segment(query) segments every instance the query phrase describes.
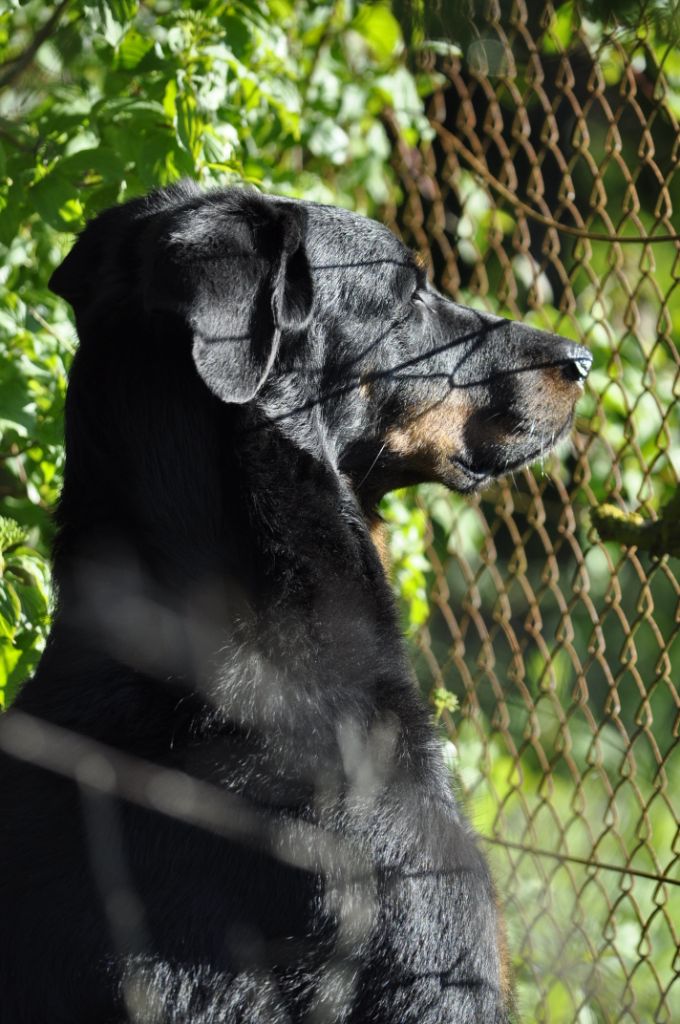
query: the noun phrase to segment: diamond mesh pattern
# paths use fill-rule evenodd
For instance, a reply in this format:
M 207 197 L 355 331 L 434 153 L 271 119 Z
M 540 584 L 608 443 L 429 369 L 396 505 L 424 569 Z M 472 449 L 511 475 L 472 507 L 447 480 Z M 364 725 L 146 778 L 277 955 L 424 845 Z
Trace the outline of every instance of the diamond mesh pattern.
M 680 175 L 680 60 L 651 20 L 630 28 L 587 21 L 573 5 L 528 7 L 489 4 L 461 53 L 422 57 L 423 70 L 441 75 L 428 107 L 434 137 L 417 148 L 399 134 L 398 117 L 387 116 L 404 201 L 386 216 L 407 242 L 427 255 L 437 285 L 455 296 L 589 344 L 596 358 L 570 450 L 539 471 L 527 471 L 468 503 L 425 489 L 420 500 L 430 513 L 431 612 L 414 639 L 423 685 L 448 688 L 459 697 L 459 709 L 443 715 L 473 819 L 485 836 L 506 908 L 522 1013 L 527 1020 L 578 1024 L 680 1021 L 680 878 L 678 701 L 680 610 L 679 562 L 601 542 L 590 524 L 589 510 L 606 500 L 653 517 L 678 484 L 680 472 L 679 231 Z

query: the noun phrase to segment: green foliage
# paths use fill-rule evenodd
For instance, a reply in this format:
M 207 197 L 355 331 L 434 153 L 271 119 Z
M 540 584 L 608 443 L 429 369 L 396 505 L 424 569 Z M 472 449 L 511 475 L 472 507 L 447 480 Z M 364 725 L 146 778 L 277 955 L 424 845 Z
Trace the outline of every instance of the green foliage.
M 435 711 L 435 719 L 439 719 L 445 711 L 450 714 L 454 713 L 459 707 L 459 701 L 455 694 L 444 687 L 436 687 L 432 692 L 432 700 Z
M 42 648 L 42 636 L 48 622 L 49 600 L 49 578 L 47 562 L 39 553 L 26 545 L 28 531 L 10 518 L 0 515 L 0 709 L 10 703 L 18 688 L 35 664 Z
M 381 515 L 387 526 L 389 540 L 388 544 L 392 576 L 402 608 L 402 620 L 406 634 L 410 636 L 427 620 L 429 609 L 426 585 L 427 575 L 431 568 L 424 551 L 427 531 L 427 518 L 425 512 L 413 502 L 407 492 L 395 492 L 386 496 L 381 505 Z

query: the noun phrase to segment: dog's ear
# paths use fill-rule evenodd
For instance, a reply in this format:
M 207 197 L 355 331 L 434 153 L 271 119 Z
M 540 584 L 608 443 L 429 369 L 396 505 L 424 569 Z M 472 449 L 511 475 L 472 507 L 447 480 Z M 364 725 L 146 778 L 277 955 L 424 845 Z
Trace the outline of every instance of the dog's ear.
M 181 315 L 191 330 L 193 358 L 198 371 L 212 392 L 224 401 L 242 404 L 253 398 L 264 383 L 276 357 L 283 332 L 303 330 L 310 315 L 312 299 L 311 278 L 304 245 L 305 213 L 302 207 L 235 190 L 231 195 L 221 194 L 174 213 L 155 226 L 145 245 L 144 302 L 148 311 L 169 311 Z
M 200 192 L 198 186 L 190 180 L 185 180 L 174 185 L 105 210 L 89 221 L 65 259 L 53 273 L 48 285 L 52 291 L 70 303 L 77 316 L 93 305 L 107 306 L 113 302 L 117 305 L 132 298 L 138 285 L 139 261 L 138 257 L 139 239 L 145 225 L 155 220 L 159 214 L 195 201 Z
M 116 265 L 121 239 L 127 227 L 134 219 L 143 201 L 135 200 L 126 204 L 106 210 L 89 222 L 64 260 L 51 275 L 48 286 L 54 293 L 69 302 L 76 314 L 81 313 L 92 302 L 105 296 L 117 278 Z
M 50 290 L 68 302 L 76 312 L 88 301 L 95 276 L 92 269 L 99 265 L 100 246 L 91 233 L 80 237 L 64 260 L 53 272 L 48 283 Z

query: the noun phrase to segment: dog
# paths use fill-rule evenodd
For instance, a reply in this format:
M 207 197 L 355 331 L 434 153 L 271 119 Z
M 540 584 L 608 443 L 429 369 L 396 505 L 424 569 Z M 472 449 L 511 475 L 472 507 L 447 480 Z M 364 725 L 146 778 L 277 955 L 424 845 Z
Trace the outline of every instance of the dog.
M 53 561 L 57 599 L 51 632 L 40 664 L 1 724 L 0 1017 L 2 1024 L 505 1024 L 514 1018 L 499 911 L 490 874 L 452 790 L 434 726 L 409 668 L 384 563 L 377 503 L 393 488 L 434 480 L 465 494 L 543 454 L 568 431 L 592 356 L 577 344 L 452 302 L 433 289 L 420 262 L 385 226 L 338 208 L 267 196 L 239 187 L 205 193 L 185 182 L 106 211 L 89 224 L 49 283 L 74 309 L 80 344 L 72 368 L 66 405 L 66 459 Z

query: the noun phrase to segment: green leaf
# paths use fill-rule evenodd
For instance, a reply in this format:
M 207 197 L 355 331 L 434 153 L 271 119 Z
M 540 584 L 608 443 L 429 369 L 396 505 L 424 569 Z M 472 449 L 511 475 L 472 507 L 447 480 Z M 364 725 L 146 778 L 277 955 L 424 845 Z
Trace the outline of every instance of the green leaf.
M 334 164 L 341 164 L 346 160 L 349 144 L 349 138 L 345 130 L 330 119 L 324 119 L 314 128 L 307 141 L 310 150 L 314 155 L 326 157 Z
M 105 0 L 105 5 L 109 7 L 114 18 L 120 23 L 130 22 L 136 16 L 139 6 L 139 0 Z
M 176 105 L 176 124 L 179 140 L 187 151 L 193 156 L 197 156 L 197 147 L 201 134 L 201 121 L 198 114 L 196 98 L 191 93 L 182 92 L 177 96 Z
M 58 174 L 64 180 L 69 182 L 75 194 L 84 185 L 90 185 L 97 181 L 121 177 L 124 172 L 124 164 L 119 155 L 114 152 L 109 146 L 101 145 L 91 148 L 81 149 L 71 155 L 63 157 L 57 165 Z
M 31 190 L 31 198 L 35 208 L 41 215 L 46 223 L 58 230 L 73 231 L 77 229 L 82 225 L 83 213 L 83 207 L 74 187 L 69 179 L 61 174 L 59 170 L 54 170 L 41 179 Z
M 121 42 L 131 21 L 137 13 L 138 5 L 137 0 L 100 0 L 98 7 L 99 19 L 99 28 L 103 37 L 110 46 L 115 47 Z
M 2 374 L 0 378 L 0 433 L 11 429 L 20 437 L 28 437 L 34 433 L 36 421 L 35 401 L 29 390 L 27 376 L 19 367 L 18 360 L 16 364 L 9 362 L 2 365 Z
M 20 644 L 13 644 L 0 636 L 0 709 L 8 708 L 15 698 L 20 689 L 22 684 L 35 668 L 38 662 L 42 648 L 42 644 L 37 633 L 27 633 Z
M 224 31 L 224 38 L 230 49 L 237 58 L 242 59 L 246 56 L 248 46 L 251 40 L 251 31 L 245 20 L 231 13 L 222 18 L 222 24 Z
M 0 636 L 4 636 L 9 638 L 13 638 L 21 615 L 21 603 L 14 587 L 5 577 L 0 579 Z
M 21 525 L 11 518 L 0 515 L 0 555 L 4 554 L 12 548 L 26 540 L 26 530 Z M 2 562 L 0 559 L 0 574 L 2 571 Z
M 8 640 L 2 630 L 2 621 L 0 617 L 0 710 L 6 709 L 11 702 L 11 680 L 23 653 Z
M 138 67 L 138 66 L 154 46 L 154 39 L 143 35 L 133 28 L 126 32 L 117 49 L 114 61 L 114 67 L 128 71 Z
M 359 10 L 351 26 L 368 44 L 379 61 L 386 61 L 399 52 L 402 46 L 402 37 L 400 25 L 390 10 L 389 5 L 380 3 L 372 5 L 362 5 Z
M 550 26 L 543 38 L 543 51 L 550 54 L 567 52 L 574 33 L 574 6 L 572 0 L 569 0 L 558 8 L 553 16 Z

